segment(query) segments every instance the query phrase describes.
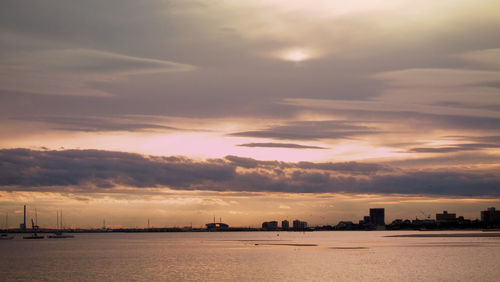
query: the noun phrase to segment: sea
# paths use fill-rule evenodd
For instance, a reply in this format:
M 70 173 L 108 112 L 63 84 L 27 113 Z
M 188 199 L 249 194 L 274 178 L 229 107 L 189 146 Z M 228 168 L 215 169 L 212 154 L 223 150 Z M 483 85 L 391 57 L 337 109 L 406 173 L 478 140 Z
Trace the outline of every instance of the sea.
M 317 231 L 313 232 L 190 232 L 168 233 L 76 233 L 74 238 L 58 239 L 23 240 L 21 234 L 17 234 L 13 240 L 0 240 L 0 281 L 500 281 L 500 237 L 386 237 L 393 235 L 418 234 L 467 233 L 463 231 Z

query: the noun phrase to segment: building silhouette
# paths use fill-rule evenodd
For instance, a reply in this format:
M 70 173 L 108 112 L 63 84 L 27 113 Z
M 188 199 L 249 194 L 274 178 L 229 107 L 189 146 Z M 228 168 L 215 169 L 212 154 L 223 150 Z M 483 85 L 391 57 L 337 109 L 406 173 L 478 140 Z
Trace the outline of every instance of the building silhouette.
M 299 219 L 297 219 L 293 221 L 293 229 L 296 230 L 303 230 L 307 229 L 307 222 L 298 220 Z
M 444 213 L 437 213 L 436 216 L 436 222 L 439 223 L 453 223 L 457 222 L 457 218 L 455 213 L 449 213 L 446 210 L 442 212 Z
M 288 230 L 289 228 L 289 222 L 288 220 L 284 220 L 281 222 L 281 226 L 282 230 Z
M 383 208 L 370 208 L 370 224 L 376 226 L 385 226 L 385 209 Z
M 207 229 L 211 231 L 225 230 L 229 228 L 229 225 L 224 223 L 207 223 L 206 226 Z
M 362 221 L 363 224 L 370 224 L 370 220 L 371 222 L 370 217 L 371 216 L 364 216 L 363 220 Z
M 481 221 L 486 224 L 500 224 L 500 211 L 496 211 L 495 207 L 490 207 L 485 211 L 481 211 L 480 213 L 481 217 Z
M 276 221 L 271 221 L 269 222 L 263 222 L 262 225 L 262 229 L 265 230 L 277 230 L 278 228 L 278 222 Z

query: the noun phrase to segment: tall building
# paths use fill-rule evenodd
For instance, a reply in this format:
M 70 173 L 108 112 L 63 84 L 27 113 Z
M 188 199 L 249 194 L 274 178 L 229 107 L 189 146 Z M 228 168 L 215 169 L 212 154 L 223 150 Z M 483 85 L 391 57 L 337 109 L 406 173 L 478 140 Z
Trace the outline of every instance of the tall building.
M 284 220 L 281 222 L 282 230 L 288 230 L 289 228 L 289 222 L 288 220 Z
M 370 208 L 370 222 L 372 225 L 379 226 L 385 226 L 385 209 L 383 208 Z
M 487 224 L 491 224 L 495 223 L 496 224 L 500 223 L 500 211 L 495 211 L 497 210 L 493 207 L 489 208 L 485 211 L 481 211 L 481 221 Z
M 307 229 L 307 222 L 298 220 L 297 219 L 293 221 L 293 229 L 296 230 L 303 230 Z

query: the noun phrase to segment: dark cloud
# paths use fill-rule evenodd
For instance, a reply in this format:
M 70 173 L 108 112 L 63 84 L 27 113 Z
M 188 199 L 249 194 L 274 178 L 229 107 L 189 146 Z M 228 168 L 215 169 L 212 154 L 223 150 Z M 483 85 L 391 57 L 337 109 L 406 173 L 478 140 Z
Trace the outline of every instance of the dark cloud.
M 459 152 L 446 154 L 436 154 L 425 157 L 403 159 L 399 159 L 386 162 L 388 165 L 400 167 L 420 169 L 426 167 L 457 167 L 455 166 L 467 167 L 473 164 L 480 164 L 497 165 L 500 161 L 500 157 L 494 154 L 490 154 L 486 151 L 463 151 Z
M 335 163 L 329 162 L 325 163 L 299 162 L 296 166 L 302 169 L 315 169 L 319 170 L 332 171 L 343 172 L 348 174 L 357 175 L 373 175 L 379 173 L 393 172 L 397 170 L 397 169 L 387 165 L 381 164 L 371 163 L 351 162 Z
M 432 194 L 466 196 L 500 195 L 500 176 L 497 172 L 485 171 L 475 172 L 447 171 L 404 171 L 383 165 L 351 162 L 347 163 L 312 163 L 308 162 L 292 163 L 272 161 L 260 161 L 248 158 L 229 156 L 223 159 L 211 159 L 204 161 L 197 161 L 183 157 L 163 157 L 145 156 L 129 153 L 92 150 L 36 151 L 24 149 L 0 150 L 0 186 L 3 190 L 56 191 L 70 187 L 77 192 L 107 192 L 129 187 L 139 189 L 145 187 L 167 187 L 178 190 L 237 191 L 254 192 L 320 193 L 332 192 L 351 193 L 367 193 Z
M 0 178 L 0 185 L 5 186 L 13 185 L 24 186 L 94 186 L 100 188 L 111 188 L 118 185 L 137 187 L 173 186 L 171 187 L 190 189 L 193 184 L 200 185 L 206 182 L 215 181 L 228 181 L 234 176 L 234 167 L 228 166 L 223 163 L 215 161 L 205 162 L 194 162 L 188 159 L 179 157 L 145 157 L 137 154 L 94 150 L 40 151 L 34 151 L 22 149 L 2 150 L 0 156 L 2 174 Z
M 364 185 L 360 185 L 363 192 L 369 192 L 375 190 L 379 193 L 423 194 L 435 194 L 465 196 L 485 196 L 492 195 L 496 196 L 500 195 L 499 186 L 500 188 L 500 178 L 498 173 L 492 173 L 484 172 L 480 173 L 468 172 L 446 171 L 414 171 L 400 175 L 376 176 Z
M 476 150 L 496 148 L 500 148 L 500 144 L 480 143 L 471 143 L 469 144 L 459 144 L 451 146 L 433 147 L 423 147 L 413 148 L 409 150 L 410 152 L 423 153 L 448 153 L 464 151 L 471 151 Z
M 366 126 L 357 125 L 351 122 L 335 120 L 330 120 L 328 121 L 298 121 L 290 122 L 284 125 L 270 127 L 262 130 L 238 132 L 229 134 L 232 136 L 266 138 L 284 140 L 306 140 L 329 139 L 351 138 L 356 136 L 380 133 L 375 128 Z
M 281 169 L 286 168 L 290 168 L 290 163 L 278 161 L 264 161 L 256 160 L 252 158 L 233 156 L 234 155 L 229 155 L 224 158 L 224 159 L 229 161 L 236 166 L 246 168 L 270 167 L 280 168 Z
M 249 147 L 253 147 L 274 148 L 283 148 L 302 149 L 328 149 L 328 148 L 316 146 L 312 146 L 304 145 L 289 143 L 248 143 L 244 144 L 239 144 L 238 146 Z
M 493 130 L 497 131 L 500 127 L 500 118 L 494 117 L 474 117 L 470 116 L 448 115 L 435 115 L 430 117 L 434 119 L 438 126 L 444 129 L 455 129 L 488 130 Z
M 473 105 L 465 103 L 455 102 L 447 101 L 449 102 L 440 102 L 432 103 L 432 105 L 439 106 L 441 106 L 453 108 L 466 108 L 483 110 L 500 111 L 500 105 L 496 104 L 478 105 Z
M 462 137 L 466 140 L 471 140 L 479 142 L 490 142 L 495 144 L 500 145 L 500 136 L 474 136 L 472 137 Z
M 487 149 L 491 149 L 500 148 L 500 136 L 492 135 L 494 136 L 444 136 L 445 139 L 457 140 L 461 142 L 468 142 L 444 146 L 430 147 L 415 147 L 408 150 L 409 152 L 426 153 L 451 153 L 465 151 L 473 151 Z
M 407 111 L 403 110 L 399 111 L 392 109 L 374 109 L 329 109 L 325 110 L 319 109 L 315 109 L 318 113 L 322 113 L 326 114 L 334 112 L 336 116 L 352 123 L 371 123 L 394 124 L 400 125 L 405 124 L 409 130 L 417 131 L 422 130 L 466 130 L 472 132 L 476 132 L 489 131 L 489 134 L 496 134 L 500 125 L 500 118 L 496 117 L 472 116 L 468 115 L 452 114 L 441 113 L 443 114 L 416 112 L 418 111 Z
M 123 118 L 99 117 L 94 117 L 82 116 L 78 117 L 74 116 L 40 116 L 36 117 L 28 117 L 16 118 L 17 120 L 21 120 L 39 122 L 47 123 L 53 125 L 53 128 L 58 130 L 73 131 L 95 132 L 106 131 L 128 131 L 151 130 L 183 130 L 178 128 L 151 123 L 142 123 L 135 121 L 140 118 L 135 118 L 135 120 L 127 120 Z

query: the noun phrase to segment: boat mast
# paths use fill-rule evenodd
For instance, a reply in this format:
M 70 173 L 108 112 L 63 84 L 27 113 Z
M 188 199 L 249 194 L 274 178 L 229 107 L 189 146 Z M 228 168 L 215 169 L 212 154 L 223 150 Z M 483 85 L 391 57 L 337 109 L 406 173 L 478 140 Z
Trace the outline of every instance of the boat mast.
M 37 235 L 35 222 L 34 224 L 33 219 L 31 219 L 32 227 L 32 232 L 34 233 L 34 237 L 38 236 Z

